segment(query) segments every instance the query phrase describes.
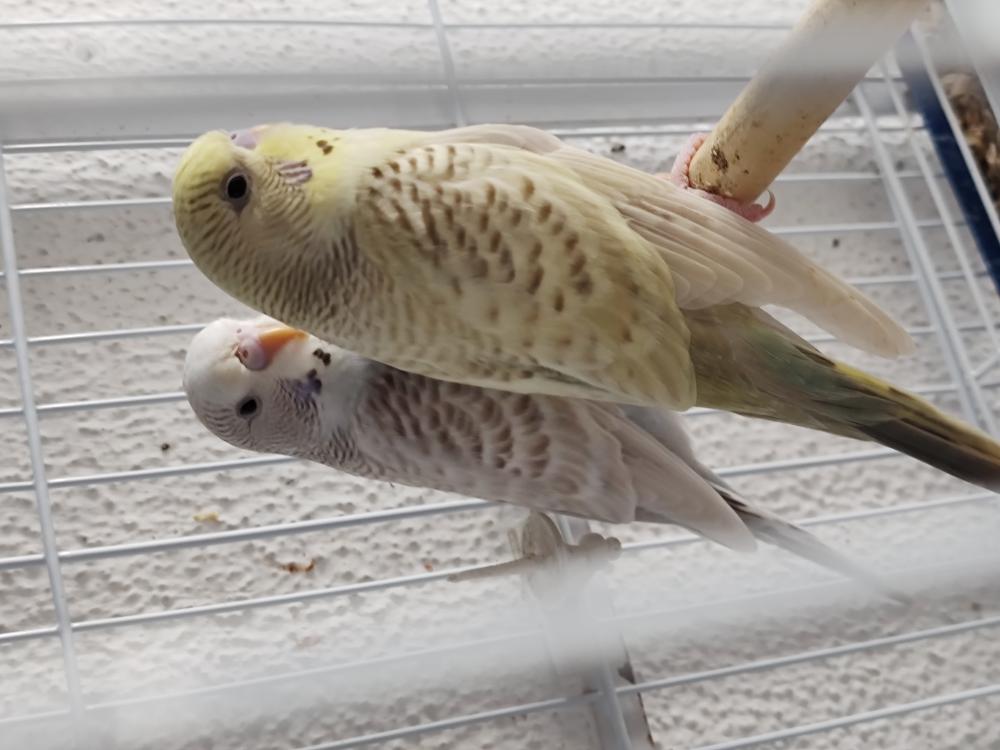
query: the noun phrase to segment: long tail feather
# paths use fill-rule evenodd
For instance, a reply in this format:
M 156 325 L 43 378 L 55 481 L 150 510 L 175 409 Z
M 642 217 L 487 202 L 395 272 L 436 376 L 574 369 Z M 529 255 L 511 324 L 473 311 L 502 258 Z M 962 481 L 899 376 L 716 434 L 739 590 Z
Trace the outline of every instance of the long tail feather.
M 837 362 L 834 367 L 853 388 L 873 394 L 891 402 L 892 419 L 867 423 L 857 421 L 853 425 L 858 431 L 870 439 L 899 451 L 961 479 L 993 491 L 1000 491 L 1000 445 L 985 434 L 945 414 L 926 401 Z
M 854 368 L 813 353 L 811 357 L 817 366 L 826 369 L 827 398 L 820 397 L 804 406 L 810 417 L 821 427 L 831 432 L 845 434 L 845 429 L 856 431 L 857 435 L 894 449 L 958 478 L 993 491 L 1000 490 L 1000 444 L 982 432 L 944 413 L 928 402 Z
M 825 544 L 808 531 L 778 517 L 753 508 L 737 497 L 728 488 L 716 487 L 720 494 L 736 512 L 759 541 L 773 545 L 854 580 L 879 594 L 904 604 L 913 602 L 909 597 L 885 583 L 876 575 Z
M 829 358 L 765 313 L 736 304 L 687 313 L 692 335 L 691 349 L 698 378 L 698 405 L 714 407 L 753 417 L 769 419 L 879 443 L 899 451 L 961 479 L 993 491 L 1000 491 L 1000 442 L 942 412 L 932 404 L 869 374 Z

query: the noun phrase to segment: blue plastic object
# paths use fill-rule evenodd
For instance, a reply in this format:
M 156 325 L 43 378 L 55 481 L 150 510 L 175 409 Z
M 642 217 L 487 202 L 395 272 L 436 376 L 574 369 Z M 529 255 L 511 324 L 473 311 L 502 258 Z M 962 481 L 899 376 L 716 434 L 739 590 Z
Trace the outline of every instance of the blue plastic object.
M 963 136 L 953 132 L 912 35 L 908 33 L 900 42 L 897 49 L 897 55 L 903 76 L 908 86 L 914 107 L 922 114 L 926 128 L 961 207 L 966 221 L 973 236 L 996 288 L 1000 293 L 1000 239 L 994 231 L 981 196 L 977 189 L 968 166 L 962 154 L 956 139 Z

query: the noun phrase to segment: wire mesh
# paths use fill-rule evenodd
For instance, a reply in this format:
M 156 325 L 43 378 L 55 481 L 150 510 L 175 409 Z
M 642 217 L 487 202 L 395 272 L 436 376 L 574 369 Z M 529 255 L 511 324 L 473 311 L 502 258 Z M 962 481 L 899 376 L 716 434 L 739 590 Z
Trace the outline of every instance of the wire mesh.
M 103 356 L 95 347 L 141 346 L 145 357 L 175 349 L 207 321 L 157 320 L 153 314 L 140 325 L 109 328 L 90 327 L 82 315 L 79 330 L 52 330 L 25 300 L 35 301 L 41 292 L 24 290 L 28 284 L 59 282 L 53 293 L 83 285 L 107 284 L 109 279 L 131 279 L 140 287 L 147 274 L 178 274 L 177 278 L 159 283 L 179 288 L 190 281 L 191 263 L 174 251 L 171 256 L 91 262 L 48 261 L 35 249 L 22 253 L 19 236 L 39 231 L 19 223 L 69 217 L 133 216 L 130 212 L 168 211 L 169 197 L 143 194 L 77 199 L 53 189 L 48 196 L 15 195 L 7 186 L 18 173 L 17 159 L 46 159 L 59 154 L 82 158 L 90 167 L 107 168 L 120 153 L 131 150 L 141 155 L 173 153 L 198 131 L 200 125 L 228 124 L 237 114 L 285 112 L 306 113 L 314 121 L 334 110 L 310 100 L 317 85 L 348 87 L 357 96 L 347 96 L 333 118 L 364 124 L 435 127 L 502 118 L 544 124 L 566 138 L 598 149 L 632 140 L 661 166 L 671 155 L 664 143 L 679 144 L 685 135 L 710 123 L 748 79 L 755 54 L 762 54 L 789 25 L 784 21 L 743 22 L 739 20 L 711 22 L 606 20 L 561 22 L 541 20 L 495 23 L 449 21 L 449 6 L 433 1 L 410 10 L 407 22 L 375 23 L 370 20 L 290 19 L 187 19 L 31 20 L 0 24 L 0 38 L 15 39 L 17 34 L 83 32 L 113 41 L 124 28 L 279 28 L 291 36 L 304 27 L 328 43 L 342 41 L 343 30 L 363 39 L 387 29 L 422 34 L 414 70 L 394 69 L 388 78 L 375 68 L 332 79 L 322 65 L 292 85 L 293 97 L 281 92 L 287 81 L 281 65 L 276 73 L 252 72 L 236 82 L 224 71 L 211 69 L 203 81 L 184 80 L 177 70 L 139 70 L 115 97 L 102 87 L 125 78 L 108 72 L 77 78 L 77 71 L 57 62 L 33 76 L 3 81 L 11 105 L 0 118 L 7 141 L 0 152 L 0 231 L 9 317 L 9 338 L 0 339 L 0 356 L 11 355 L 10 365 L 2 374 L 10 388 L 19 387 L 20 397 L 0 406 L 3 425 L 20 424 L 24 437 L 11 426 L 8 444 L 24 443 L 28 473 L 0 480 L 0 496 L 13 498 L 30 496 L 34 500 L 38 537 L 20 550 L 0 554 L 0 575 L 9 591 L 3 598 L 22 609 L 38 604 L 29 587 L 15 587 L 16 576 L 44 569 L 51 612 L 29 610 L 26 617 L 4 614 L 16 624 L 0 628 L 0 650 L 57 641 L 59 654 L 48 654 L 60 664 L 63 687 L 52 692 L 56 700 L 41 708 L 25 698 L 19 683 L 15 695 L 4 697 L 9 712 L 0 715 L 0 747 L 14 737 L 45 737 L 46 731 L 57 731 L 59 740 L 89 747 L 87 729 L 121 720 L 124 712 L 161 711 L 169 714 L 171 705 L 190 707 L 190 701 L 298 685 L 340 674 L 345 679 L 392 669 L 407 660 L 421 664 L 455 662 L 493 648 L 537 650 L 545 625 L 533 620 L 483 638 L 451 642 L 445 633 L 428 647 L 365 656 L 355 660 L 335 659 L 319 667 L 294 664 L 283 670 L 231 669 L 234 678 L 175 689 L 137 689 L 116 693 L 103 687 L 100 667 L 115 650 L 101 641 L 80 642 L 80 638 L 113 638 L 117 632 L 130 634 L 129 645 L 141 644 L 165 623 L 180 623 L 193 639 L 217 617 L 249 617 L 249 613 L 301 607 L 316 602 L 354 606 L 365 616 L 364 595 L 386 594 L 389 608 L 401 609 L 408 600 L 390 598 L 412 590 L 424 592 L 444 583 L 449 575 L 504 553 L 494 523 L 512 518 L 490 502 L 413 494 L 379 498 L 373 510 L 358 510 L 359 501 L 328 504 L 305 513 L 316 517 L 261 523 L 245 516 L 228 529 L 206 532 L 197 525 L 173 533 L 125 522 L 101 544 L 60 531 L 62 518 L 70 528 L 80 525 L 72 510 L 75 499 L 89 508 L 103 508 L 110 524 L 139 510 L 119 507 L 133 502 L 149 504 L 150 490 L 141 499 L 138 486 L 158 486 L 165 480 L 197 480 L 193 486 L 166 485 L 165 493 L 190 510 L 198 505 L 184 494 L 206 492 L 203 482 L 232 485 L 239 492 L 253 494 L 256 479 L 280 471 L 298 472 L 280 477 L 324 493 L 335 493 L 347 487 L 307 469 L 299 462 L 272 456 L 249 457 L 198 445 L 206 454 L 203 460 L 157 460 L 117 469 L 78 470 L 86 461 L 65 460 L 57 454 L 68 449 L 57 433 L 65 427 L 59 422 L 47 430 L 45 420 L 82 419 L 89 414 L 108 414 L 131 426 L 147 408 L 175 408 L 187 420 L 194 421 L 183 409 L 183 395 L 176 390 L 128 392 L 134 385 L 113 379 L 110 394 L 99 381 L 76 380 L 68 387 L 58 386 L 72 362 Z M 626 576 L 648 567 L 652 554 L 656 565 L 681 564 L 680 549 L 696 550 L 685 568 L 697 579 L 703 564 L 709 571 L 696 589 L 662 603 L 643 586 L 643 591 L 612 591 L 615 613 L 602 622 L 627 639 L 641 677 L 633 686 L 616 686 L 607 678 L 596 688 L 582 693 L 550 680 L 523 690 L 500 690 L 498 696 L 443 700 L 415 711 L 389 712 L 388 722 L 356 719 L 334 730 L 321 726 L 320 737 L 277 730 L 289 750 L 332 750 L 423 738 L 520 717 L 555 714 L 601 705 L 617 712 L 621 699 L 633 694 L 656 695 L 685 687 L 724 684 L 728 678 L 789 673 L 804 665 L 824 664 L 849 655 L 867 655 L 906 646 L 989 632 L 1000 623 L 1000 615 L 982 615 L 982 604 L 972 610 L 977 616 L 942 622 L 957 616 L 954 608 L 974 594 L 942 596 L 939 610 L 910 619 L 887 616 L 871 600 L 850 603 L 844 612 L 872 625 L 833 633 L 847 642 L 815 647 L 816 633 L 776 640 L 787 652 L 761 658 L 745 658 L 746 649 L 726 646 L 706 658 L 708 663 L 731 660 L 711 667 L 681 652 L 683 644 L 704 653 L 717 647 L 672 624 L 697 613 L 701 624 L 726 619 L 727 608 L 751 606 L 756 614 L 771 608 L 789 616 L 791 630 L 809 621 L 780 603 L 792 600 L 822 607 L 816 600 L 843 603 L 843 584 L 777 562 L 776 589 L 744 580 L 741 588 L 718 586 L 719 596 L 713 596 L 711 571 L 730 570 L 735 560 L 696 542 L 693 536 L 658 529 L 638 532 L 624 542 Z M 852 236 L 898 244 L 900 258 L 879 264 L 881 271 L 844 274 L 872 295 L 888 289 L 887 300 L 899 289 L 909 314 L 907 329 L 942 363 L 946 377 L 927 382 L 908 382 L 908 387 L 956 411 L 996 435 L 998 341 L 995 318 L 998 310 L 991 288 L 917 116 L 907 108 L 903 86 L 891 59 L 874 71 L 817 137 L 822 148 L 838 137 L 855 143 L 864 138 L 869 164 L 791 171 L 779 178 L 778 189 L 793 203 L 797 191 L 882 187 L 891 215 L 877 219 L 863 205 L 851 204 L 854 215 L 831 220 L 828 216 L 777 219 L 769 229 L 799 243 L 815 237 L 820 260 L 837 253 L 829 249 L 829 238 L 835 238 L 834 248 Z M 251 543 L 296 542 L 322 535 L 323 544 L 334 547 L 389 540 L 382 552 L 400 544 L 414 545 L 412 533 L 398 536 L 398 525 L 418 521 L 417 533 L 450 520 L 473 517 L 485 521 L 459 521 L 444 533 L 471 535 L 457 552 L 443 552 L 426 570 L 411 571 L 420 546 L 396 560 L 397 575 L 339 576 L 339 582 L 321 587 L 297 582 L 274 594 L 257 591 L 236 577 L 236 596 L 218 596 L 211 591 L 184 605 L 184 595 L 136 596 L 133 589 L 121 589 L 124 599 L 107 608 L 89 606 L 87 576 L 120 560 L 125 567 L 97 579 L 103 583 L 134 579 L 138 585 L 156 589 L 155 568 L 145 567 L 162 555 L 187 555 L 185 578 L 197 580 L 197 568 L 235 555 Z M 834 479 L 847 477 L 852 472 L 871 477 L 866 466 L 887 467 L 883 471 L 913 474 L 893 489 L 895 500 L 859 502 L 842 511 L 834 503 L 815 503 L 810 516 L 800 519 L 806 526 L 826 529 L 871 526 L 892 518 L 954 513 L 969 507 L 985 515 L 975 517 L 985 524 L 996 518 L 991 509 L 995 496 L 936 479 L 897 461 L 890 451 L 833 442 L 788 453 L 749 451 L 747 461 L 718 467 L 720 476 L 770 488 L 781 497 L 799 488 L 782 490 L 781 475 L 809 476 L 808 472 L 830 470 Z M 488 56 L 475 57 L 469 50 L 500 32 L 525 34 L 524 45 L 539 44 L 530 34 L 583 34 L 576 39 L 590 40 L 587 31 L 608 35 L 614 29 L 632 43 L 652 41 L 669 50 L 670 41 L 694 33 L 735 33 L 740 40 L 756 39 L 736 68 L 714 59 L 701 60 L 708 72 L 676 71 L 661 59 L 642 75 L 624 74 L 621 63 L 597 72 L 608 59 L 599 56 L 583 66 L 584 74 L 573 74 L 555 64 L 548 68 L 535 59 L 517 68 L 517 75 L 494 73 L 487 68 Z M 687 730 L 677 712 L 702 710 L 705 704 L 683 696 L 676 711 L 658 702 L 649 710 L 657 741 L 664 746 L 711 750 L 768 745 L 789 739 L 828 734 L 854 726 L 911 714 L 922 715 L 953 704 L 984 701 L 1000 692 L 997 675 L 974 675 L 985 682 L 969 687 L 949 683 L 932 695 L 900 697 L 886 705 L 865 708 L 854 700 L 845 700 L 839 714 L 820 720 L 800 720 L 768 730 L 761 718 L 727 726 L 721 739 L 705 721 Z M 695 409 L 688 420 L 697 437 L 725 428 L 727 442 L 744 428 L 711 409 Z M 191 108 L 163 117 L 163 107 L 173 107 L 179 89 L 186 103 L 203 103 L 219 80 L 233 86 L 220 103 L 194 113 Z M 945 565 L 938 561 L 918 561 L 897 571 L 900 576 L 932 581 Z M 678 639 L 666 653 L 647 658 L 649 623 Z M 163 101 L 150 112 L 135 110 L 142 97 L 137 84 L 148 85 Z M 84 103 L 67 95 L 67 83 L 104 94 Z M 94 493 L 108 486 L 114 501 L 103 503 L 71 492 Z M 633 747 L 626 731 L 619 725 L 615 741 L 618 749 Z M 29 657 L 11 655 L 11 670 L 23 669 L 25 660 L 43 652 L 28 651 Z M 997 604 L 996 591 L 980 586 L 974 596 Z M 803 331 L 811 342 L 830 345 L 831 338 L 815 331 Z M 798 434 L 782 432 L 778 447 L 789 447 Z M 356 708 L 359 717 L 377 711 L 369 701 Z M 363 548 L 343 555 L 349 565 L 364 555 Z M 163 357 L 153 366 L 176 367 L 178 358 Z M 219 314 L 232 312 L 218 296 L 213 302 Z M 249 85 L 264 80 L 264 91 L 255 98 Z M 780 692 L 776 703 L 793 705 L 793 697 Z M 746 644 L 777 646 L 759 636 Z M 148 314 L 141 299 L 135 303 L 138 317 Z M 756 629 L 776 628 L 773 621 L 764 618 Z M 170 646 L 182 650 L 188 638 L 179 637 Z M 226 637 L 239 638 L 240 619 Z M 968 561 L 944 560 L 963 571 Z M 422 56 L 429 48 L 435 56 L 432 65 Z M 569 736 L 567 727 L 557 723 L 555 732 Z M 326 611 L 324 622 L 333 623 L 329 613 L 344 613 L 339 609 Z M 625 574 L 612 579 L 626 590 Z M 478 679 L 489 683 L 494 675 L 485 672 Z M 126 450 L 109 444 L 110 455 Z M 871 628 L 897 631 L 872 635 Z M 864 486 L 871 493 L 887 484 Z M 898 567 L 898 558 L 889 557 L 886 564 Z M 543 649 L 536 654 L 539 660 L 550 658 Z M 710 698 L 717 703 L 728 688 Z M 91 434 L 89 439 L 99 444 L 102 436 Z M 169 416 L 161 421 L 168 427 L 174 424 Z M 357 78 L 368 88 L 356 90 Z M 72 592 L 67 591 L 65 580 L 72 580 Z M 164 656 L 162 645 L 151 653 Z M 217 115 L 226 122 L 209 123 Z M 267 512 L 281 517 L 280 508 Z M 138 611 L 121 612 L 138 604 Z

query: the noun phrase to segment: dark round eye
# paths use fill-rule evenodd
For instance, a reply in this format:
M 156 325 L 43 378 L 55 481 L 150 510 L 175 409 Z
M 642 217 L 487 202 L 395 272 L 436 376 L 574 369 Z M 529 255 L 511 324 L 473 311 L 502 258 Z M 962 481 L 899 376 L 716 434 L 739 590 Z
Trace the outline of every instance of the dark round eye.
M 249 181 L 245 175 L 241 173 L 234 173 L 227 178 L 224 185 L 224 194 L 227 200 L 238 206 L 243 205 L 249 197 L 250 191 Z
M 255 415 L 259 408 L 259 400 L 255 397 L 247 397 L 241 401 L 237 407 L 238 414 L 244 418 L 249 418 Z

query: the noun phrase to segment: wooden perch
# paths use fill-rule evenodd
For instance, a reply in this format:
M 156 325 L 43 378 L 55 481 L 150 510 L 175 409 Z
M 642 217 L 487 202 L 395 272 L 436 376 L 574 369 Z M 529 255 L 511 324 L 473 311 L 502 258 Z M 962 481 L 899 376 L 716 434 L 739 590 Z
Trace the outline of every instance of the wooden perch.
M 815 0 L 775 55 L 762 67 L 732 105 L 692 159 L 689 173 L 692 186 L 748 203 L 760 196 L 824 121 L 841 104 L 881 55 L 895 43 L 924 6 L 927 0 Z

